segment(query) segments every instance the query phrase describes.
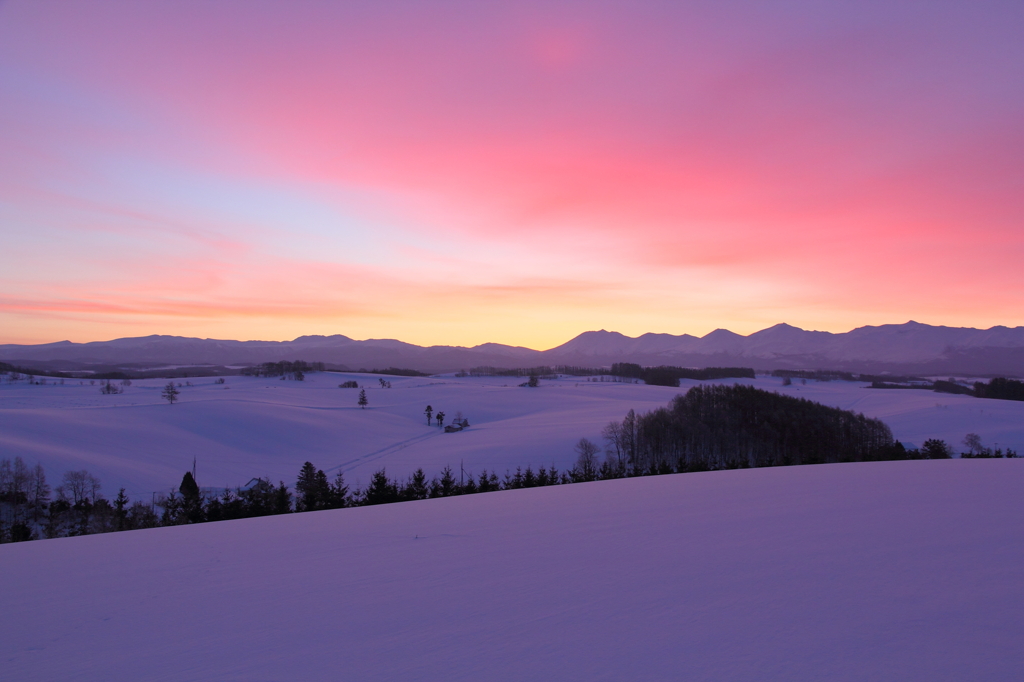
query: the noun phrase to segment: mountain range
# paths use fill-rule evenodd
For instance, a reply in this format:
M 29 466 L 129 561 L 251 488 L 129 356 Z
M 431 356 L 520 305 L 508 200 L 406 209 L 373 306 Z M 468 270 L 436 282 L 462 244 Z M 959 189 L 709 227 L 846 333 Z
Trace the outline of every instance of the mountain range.
M 235 341 L 157 335 L 86 343 L 61 342 L 36 345 L 0 344 L 0 361 L 51 370 L 80 370 L 95 367 L 147 368 L 196 365 L 240 366 L 280 360 L 321 361 L 332 367 L 350 370 L 397 367 L 433 373 L 487 366 L 506 368 L 565 365 L 603 367 L 616 362 L 630 362 L 648 366 L 671 365 L 690 367 L 741 366 L 757 369 L 828 369 L 854 372 L 941 375 L 1024 375 L 1024 327 L 960 328 L 927 325 L 911 321 L 904 324 L 860 327 L 845 333 L 808 331 L 784 323 L 744 336 L 721 328 L 703 336 L 648 333 L 635 338 L 604 330 L 584 332 L 561 346 L 542 351 L 493 343 L 471 347 L 449 346 L 424 347 L 389 339 L 355 340 L 342 335 L 299 337 L 292 341 Z

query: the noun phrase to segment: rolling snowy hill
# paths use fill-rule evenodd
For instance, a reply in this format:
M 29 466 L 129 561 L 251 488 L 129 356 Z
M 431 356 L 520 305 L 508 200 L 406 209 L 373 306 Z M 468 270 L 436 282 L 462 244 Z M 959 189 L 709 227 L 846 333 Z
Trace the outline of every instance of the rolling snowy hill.
M 611 420 L 621 420 L 628 410 L 643 412 L 666 405 L 673 396 L 700 382 L 684 380 L 679 388 L 587 381 L 572 377 L 542 382 L 539 389 L 518 388 L 521 379 L 497 377 L 389 377 L 393 388 L 381 388 L 375 377 L 361 374 L 312 373 L 302 382 L 250 377 L 229 377 L 223 386 L 211 378 L 193 379 L 194 386 L 181 388 L 180 402 L 170 406 L 159 396 L 165 380 L 138 380 L 120 395 L 101 395 L 97 386 L 72 381 L 54 385 L 0 384 L 0 456 L 41 463 L 53 482 L 66 470 L 85 469 L 99 477 L 109 498 L 123 485 L 134 499 L 147 499 L 176 487 L 196 457 L 201 486 L 236 487 L 257 476 L 293 483 L 305 460 L 331 473 L 341 469 L 352 484 L 368 482 L 371 473 L 385 466 L 390 475 L 404 478 L 421 466 L 430 477 L 448 466 L 477 474 L 483 469 L 500 473 L 521 466 L 570 468 L 576 457 L 572 447 L 582 436 L 602 444 L 601 429 Z M 897 440 L 919 446 L 928 438 L 940 438 L 958 447 L 967 433 L 978 433 L 987 446 L 1011 447 L 1024 454 L 1024 402 L 990 400 L 918 390 L 873 390 L 858 382 L 811 382 L 786 386 L 778 378 L 723 380 L 744 383 L 876 417 L 890 425 Z M 449 434 L 426 424 L 424 409 L 428 404 L 452 419 L 460 410 L 472 425 L 466 432 Z M 364 410 L 357 406 L 358 391 L 337 388 L 345 379 L 365 384 L 370 406 Z
M 1017 460 L 952 460 L 821 465 L 650 477 L 44 541 L 0 546 L 0 667 L 3 679 L 104 681 L 248 680 L 730 680 L 927 682 L 1024 679 L 1024 582 L 1020 577 L 1024 554 L 1024 462 Z

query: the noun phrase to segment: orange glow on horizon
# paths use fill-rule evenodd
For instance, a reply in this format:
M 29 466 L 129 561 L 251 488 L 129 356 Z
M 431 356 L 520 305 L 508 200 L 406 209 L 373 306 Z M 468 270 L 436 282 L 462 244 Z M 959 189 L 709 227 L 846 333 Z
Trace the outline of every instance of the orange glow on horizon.
M 497 342 L 545 349 L 591 329 L 702 335 L 720 327 L 747 334 L 780 322 L 827 331 L 906 321 L 977 327 L 1024 325 L 1024 152 L 1021 15 L 1013 10 L 807 7 L 785 10 L 750 2 L 739 13 L 723 8 L 649 4 L 587 8 L 561 3 L 501 7 L 456 2 L 427 5 L 277 5 L 68 2 L 56 9 L 15 1 L 0 6 L 0 146 L 0 218 L 9 257 L 0 272 L 0 343 L 96 340 L 156 333 L 221 338 L 284 340 L 316 333 L 449 345 Z

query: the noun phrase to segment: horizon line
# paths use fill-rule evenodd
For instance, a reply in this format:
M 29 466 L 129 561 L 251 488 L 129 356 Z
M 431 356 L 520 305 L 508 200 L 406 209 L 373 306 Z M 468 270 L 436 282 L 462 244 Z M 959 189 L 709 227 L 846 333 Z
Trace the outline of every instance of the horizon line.
M 912 319 L 902 323 L 887 323 L 855 327 L 845 332 L 833 332 L 824 330 L 806 329 L 783 321 L 745 335 L 720 327 L 700 336 L 687 333 L 673 334 L 666 332 L 645 332 L 637 336 L 631 336 L 614 330 L 598 329 L 584 330 L 561 343 L 546 349 L 539 349 L 493 341 L 489 341 L 474 345 L 442 344 L 421 345 L 396 338 L 373 337 L 362 339 L 356 339 L 340 333 L 332 334 L 305 334 L 289 339 L 234 339 L 177 335 L 173 334 L 152 334 L 140 336 L 126 336 L 103 340 L 83 341 L 73 341 L 66 339 L 57 341 L 37 343 L 22 343 L 0 342 L 0 346 L 35 347 L 62 344 L 82 345 L 108 343 L 119 341 L 152 338 L 164 338 L 185 339 L 201 341 L 223 341 L 239 343 L 293 343 L 303 338 L 330 338 L 338 336 L 360 343 L 375 341 L 393 341 L 423 348 L 477 348 L 487 345 L 496 345 L 531 350 L 537 352 L 545 352 L 556 349 L 586 334 L 597 333 L 615 334 L 634 340 L 648 335 L 669 336 L 678 338 L 687 337 L 702 339 L 719 332 L 727 332 L 745 338 L 779 327 L 787 327 L 803 332 L 836 335 L 844 335 L 859 329 L 916 325 L 924 327 L 984 331 L 990 331 L 994 329 L 1022 329 L 1022 326 L 995 325 L 989 328 L 967 327 L 956 327 L 918 322 Z

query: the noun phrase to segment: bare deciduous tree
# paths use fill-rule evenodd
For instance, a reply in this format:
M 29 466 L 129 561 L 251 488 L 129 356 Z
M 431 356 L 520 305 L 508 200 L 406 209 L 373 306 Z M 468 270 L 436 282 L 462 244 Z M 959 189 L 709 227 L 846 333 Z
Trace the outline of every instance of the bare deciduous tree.
M 37 463 L 31 473 L 28 496 L 29 496 L 29 503 L 32 508 L 33 514 L 36 518 L 49 502 L 51 489 L 46 480 L 45 472 L 41 464 Z
M 606 425 L 602 431 L 602 437 L 606 441 L 607 445 L 606 451 L 610 457 L 614 457 L 615 461 L 621 465 L 625 465 L 624 454 L 622 443 L 622 431 L 620 423 L 613 421 Z
M 979 435 L 975 433 L 968 433 L 963 440 L 963 445 L 968 448 L 969 454 L 976 456 L 985 453 L 986 448 L 983 447 L 982 441 Z
M 599 464 L 596 456 L 600 449 L 596 444 L 586 438 L 581 438 L 574 447 L 574 451 L 578 454 L 573 473 L 574 478 L 579 481 L 591 481 L 596 480 L 599 466 Z
M 61 484 L 57 488 L 58 497 L 74 505 L 83 502 L 94 502 L 98 495 L 101 487 L 100 481 L 86 470 L 65 472 Z
M 15 457 L 13 461 L 6 459 L 0 460 L 0 499 L 16 505 L 23 504 L 28 501 L 31 474 L 21 457 Z

